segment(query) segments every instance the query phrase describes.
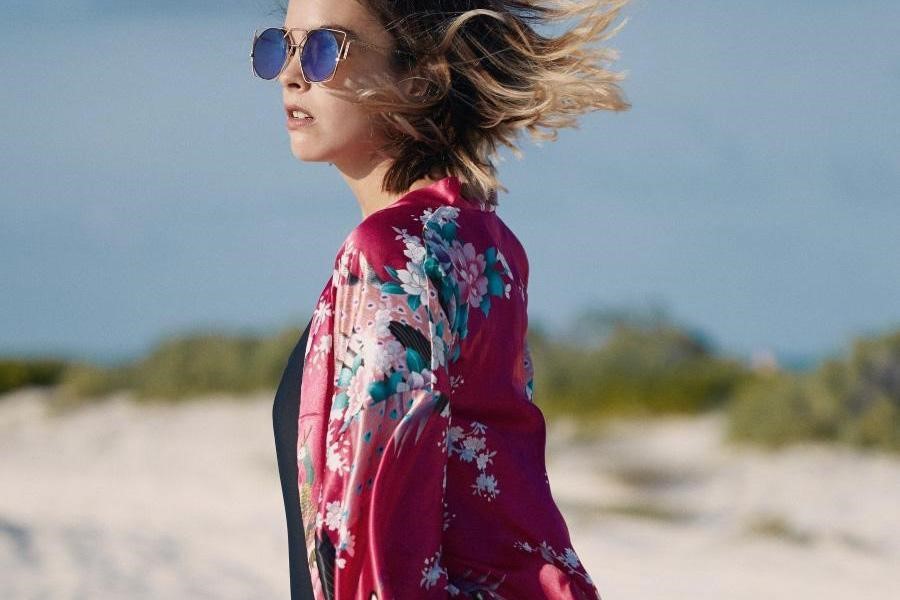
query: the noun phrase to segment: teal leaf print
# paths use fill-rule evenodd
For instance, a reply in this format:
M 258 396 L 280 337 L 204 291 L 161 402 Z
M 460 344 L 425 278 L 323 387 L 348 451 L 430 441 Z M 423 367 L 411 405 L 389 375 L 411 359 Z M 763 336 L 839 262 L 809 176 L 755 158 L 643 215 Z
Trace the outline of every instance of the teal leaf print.
M 423 270 L 428 277 L 437 284 L 443 283 L 444 273 L 438 261 L 434 257 L 428 256 L 423 263 Z
M 372 400 L 371 405 L 375 405 L 387 399 L 391 394 L 391 390 L 390 379 L 380 381 L 372 382 L 369 387 L 368 392 Z
M 468 319 L 468 303 L 463 303 L 457 306 L 456 323 L 458 323 L 457 329 L 460 339 L 466 339 L 468 331 L 467 325 Z
M 412 311 L 416 311 L 421 305 L 421 296 L 417 295 L 408 295 L 407 301 L 409 306 Z
M 386 282 L 381 286 L 381 290 L 386 293 L 397 294 L 404 294 L 406 293 L 402 286 L 395 282 Z
M 348 387 L 353 376 L 353 370 L 344 366 L 340 371 L 338 379 L 338 385 L 344 388 Z
M 499 274 L 492 267 L 488 267 L 485 274 L 488 280 L 488 291 L 491 295 L 498 296 L 502 296 L 504 291 L 504 284 Z
M 415 350 L 411 348 L 407 348 L 406 355 L 407 365 L 410 372 L 421 372 L 427 365 L 421 355 Z
M 442 237 L 446 240 L 451 241 L 456 239 L 457 226 L 454 221 L 447 221 L 441 228 L 441 233 Z
M 340 394 L 336 395 L 333 402 L 333 406 L 332 410 L 338 410 L 343 411 L 348 406 L 349 402 L 349 398 L 347 392 L 341 392 Z

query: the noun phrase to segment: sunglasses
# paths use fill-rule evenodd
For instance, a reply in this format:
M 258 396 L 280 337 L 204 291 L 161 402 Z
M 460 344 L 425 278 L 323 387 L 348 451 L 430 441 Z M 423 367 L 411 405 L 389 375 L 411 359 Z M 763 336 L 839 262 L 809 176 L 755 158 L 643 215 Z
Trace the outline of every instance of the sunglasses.
M 353 37 L 346 31 L 326 27 L 307 30 L 296 28 L 288 29 L 276 27 L 272 27 L 254 32 L 250 55 L 251 67 L 254 75 L 266 80 L 275 79 L 283 72 L 294 49 L 299 48 L 299 61 L 302 77 L 308 83 L 325 83 L 333 78 L 339 62 L 347 58 L 351 43 L 368 48 L 389 52 L 387 49 L 367 43 Z M 305 32 L 299 43 L 293 44 L 291 32 L 297 30 Z

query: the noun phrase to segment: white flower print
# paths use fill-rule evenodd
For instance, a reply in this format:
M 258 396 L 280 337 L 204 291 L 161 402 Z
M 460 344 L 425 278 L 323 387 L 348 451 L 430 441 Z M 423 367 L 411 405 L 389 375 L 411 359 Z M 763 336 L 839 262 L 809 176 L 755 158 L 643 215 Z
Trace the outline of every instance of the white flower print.
M 345 279 L 349 276 L 350 272 L 349 267 L 353 252 L 354 249 L 352 240 L 350 240 L 347 245 L 339 260 L 339 263 L 334 273 L 333 278 L 334 283 L 338 284 L 342 278 Z
M 489 463 L 493 462 L 492 457 L 497 453 L 495 451 L 488 453 L 482 453 L 477 456 L 476 462 L 478 469 L 483 471 Z
M 422 571 L 422 578 L 420 586 L 428 589 L 434 586 L 441 577 L 447 575 L 447 571 L 440 565 L 441 549 L 432 557 L 425 559 Z
M 355 535 L 351 534 L 348 528 L 346 517 L 342 521 L 338 530 L 339 538 L 338 552 L 344 552 L 350 556 L 354 556 L 355 539 Z
M 447 509 L 447 505 L 444 501 L 443 523 L 442 530 L 445 531 L 449 528 L 450 522 L 454 519 L 456 515 L 455 513 L 450 513 Z
M 341 523 L 343 510 L 340 502 L 338 501 L 328 502 L 326 508 L 325 524 L 328 529 L 337 530 Z
M 554 558 L 554 554 L 553 550 L 546 541 L 543 541 L 538 548 L 541 554 L 543 559 L 548 562 L 552 562 Z
M 313 352 L 311 362 L 315 364 L 323 360 L 327 355 L 332 343 L 332 336 L 329 334 L 323 334 L 316 342 L 312 348 Z
M 589 584 L 593 585 L 593 581 L 584 569 L 582 564 L 573 548 L 565 548 L 560 552 L 556 552 L 552 546 L 546 541 L 542 541 L 539 546 L 535 546 L 523 540 L 514 543 L 514 547 L 529 553 L 539 553 L 544 561 L 559 566 L 571 574 L 580 576 Z
M 440 225 L 443 225 L 451 221 L 456 220 L 459 215 L 459 210 L 457 207 L 444 205 L 434 209 L 428 208 L 424 209 L 419 219 L 423 226 L 427 224 L 429 221 L 433 221 Z
M 475 451 L 481 450 L 485 448 L 485 439 L 481 437 L 469 437 L 463 442 L 463 446 L 468 449 Z
M 448 456 L 456 455 L 463 463 L 474 463 L 478 470 L 475 481 L 472 485 L 473 493 L 490 501 L 497 497 L 500 491 L 497 478 L 485 470 L 493 461 L 493 457 L 498 453 L 487 448 L 487 426 L 474 420 L 470 425 L 470 429 L 467 433 L 461 426 L 455 425 L 449 428 L 447 434 Z
M 432 346 L 431 369 L 436 370 L 445 364 L 444 340 L 437 334 L 437 327 L 434 322 L 429 321 L 429 330 L 431 339 L 436 341 Z
M 388 308 L 382 308 L 377 311 L 374 318 L 375 336 L 378 339 L 382 339 L 388 337 L 390 334 L 389 325 L 392 319 L 392 311 Z
M 406 376 L 406 383 L 401 382 L 397 384 L 397 392 L 410 392 L 416 390 L 425 388 L 427 384 L 434 381 L 434 376 L 432 372 L 427 369 L 424 369 L 420 372 L 408 372 Z
M 404 239 L 405 247 L 404 253 L 415 265 L 421 265 L 424 261 L 426 257 L 426 250 L 424 246 L 421 242 L 420 238 L 413 236 L 409 236 Z
M 360 365 L 347 390 L 348 400 L 348 404 L 343 417 L 344 421 L 348 421 L 364 408 L 369 397 L 368 390 L 368 386 L 370 379 L 366 374 L 367 370 L 366 365 Z
M 484 438 L 472 436 L 474 437 L 467 437 L 463 442 L 463 449 L 459 457 L 466 462 L 471 462 L 479 451 L 485 449 L 485 442 Z
M 405 246 L 415 245 L 418 240 L 419 244 L 422 240 L 416 236 L 409 234 L 405 228 L 391 227 L 398 234 L 395 239 L 403 241 Z M 406 250 L 405 254 L 410 258 L 413 258 L 407 254 L 408 250 Z
M 492 499 L 496 497 L 499 492 L 496 479 L 493 475 L 489 475 L 482 472 L 476 479 L 476 483 L 472 486 L 478 495 Z
M 580 561 L 572 548 L 565 548 L 562 559 L 565 564 L 570 568 L 575 569 L 580 565 Z
M 464 433 L 462 427 L 458 426 L 451 426 L 448 432 L 448 438 L 450 443 L 454 443 L 463 437 Z
M 314 334 L 325 321 L 327 317 L 333 315 L 333 310 L 332 308 L 326 299 L 320 299 L 313 313 L 313 318 L 310 332 Z
M 356 372 L 358 377 L 362 377 L 371 380 L 380 380 L 384 378 L 384 374 L 388 372 L 392 365 L 392 358 L 387 352 L 384 344 L 373 338 L 366 341 L 361 341 L 360 353 L 362 360 Z
M 371 380 L 378 381 L 382 380 L 389 371 L 405 360 L 405 347 L 399 342 L 390 338 L 383 342 L 373 338 L 362 346 L 361 351 L 363 360 L 360 369 L 365 368 Z
M 382 375 L 386 375 L 392 368 L 399 371 L 405 370 L 406 366 L 406 349 L 404 345 L 395 339 L 391 338 L 383 343 L 382 349 L 384 358 L 382 363 L 378 363 L 378 380 L 382 379 Z
M 407 294 L 420 296 L 422 304 L 428 304 L 428 286 L 427 277 L 424 272 L 421 263 L 417 265 L 411 262 L 407 262 L 407 270 L 401 269 L 397 271 L 397 276 L 401 282 L 401 286 Z
M 339 442 L 334 442 L 327 445 L 326 452 L 326 465 L 329 470 L 333 472 L 349 472 L 349 467 L 345 458 L 340 451 L 340 446 Z

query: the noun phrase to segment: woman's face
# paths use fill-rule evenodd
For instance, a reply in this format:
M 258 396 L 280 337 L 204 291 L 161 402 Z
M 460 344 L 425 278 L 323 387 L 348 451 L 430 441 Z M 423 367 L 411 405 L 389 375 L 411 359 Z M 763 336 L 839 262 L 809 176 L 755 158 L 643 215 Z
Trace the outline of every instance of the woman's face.
M 334 163 L 342 172 L 359 175 L 366 174 L 377 161 L 375 150 L 380 140 L 377 132 L 372 130 L 368 116 L 353 99 L 352 91 L 362 86 L 374 74 L 390 75 L 389 56 L 387 52 L 351 43 L 347 58 L 339 62 L 332 81 L 324 83 L 306 83 L 301 74 L 297 49 L 291 56 L 288 64 L 278 78 L 282 86 L 284 106 L 300 105 L 314 120 L 303 127 L 288 129 L 292 152 L 298 160 Z M 348 31 L 350 38 L 356 37 L 366 43 L 389 49 L 393 48 L 393 41 L 390 35 L 358 0 L 290 0 L 284 23 L 286 29 L 297 28 L 308 30 L 323 26 Z M 304 31 L 292 31 L 294 42 L 299 42 Z

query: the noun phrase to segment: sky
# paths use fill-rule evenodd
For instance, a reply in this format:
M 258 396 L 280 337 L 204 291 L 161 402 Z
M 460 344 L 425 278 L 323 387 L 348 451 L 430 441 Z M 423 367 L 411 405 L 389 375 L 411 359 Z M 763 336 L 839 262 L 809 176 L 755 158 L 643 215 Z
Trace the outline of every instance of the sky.
M 552 143 L 521 138 L 522 160 L 502 151 L 499 215 L 524 243 L 531 267 L 529 319 L 559 329 L 585 308 L 663 306 L 676 322 L 705 333 L 719 351 L 744 356 L 767 350 L 788 363 L 844 353 L 858 335 L 876 335 L 900 326 L 900 5 L 893 1 L 633 1 L 623 14 L 628 23 L 608 44 L 619 51 L 629 112 L 592 112 Z M 278 85 L 250 76 L 249 37 L 258 26 L 281 24 L 277 0 L 125 3 L 111 0 L 17 1 L 0 6 L 0 211 L 0 356 L 52 355 L 106 362 L 138 356 L 167 336 L 207 328 L 263 333 L 305 325 L 343 239 L 361 219 L 360 207 L 333 166 L 297 162 L 290 151 Z

